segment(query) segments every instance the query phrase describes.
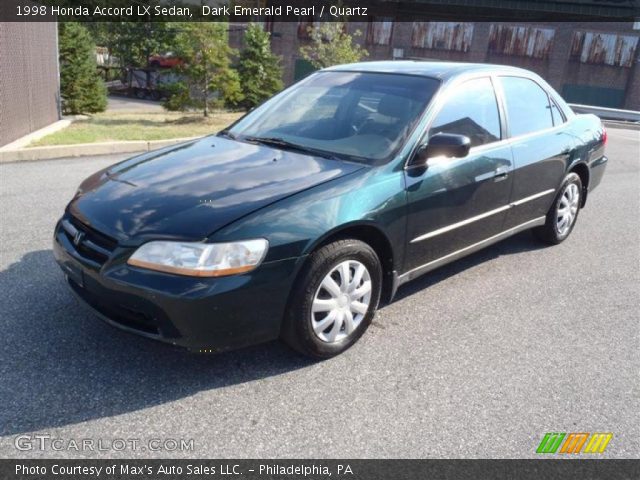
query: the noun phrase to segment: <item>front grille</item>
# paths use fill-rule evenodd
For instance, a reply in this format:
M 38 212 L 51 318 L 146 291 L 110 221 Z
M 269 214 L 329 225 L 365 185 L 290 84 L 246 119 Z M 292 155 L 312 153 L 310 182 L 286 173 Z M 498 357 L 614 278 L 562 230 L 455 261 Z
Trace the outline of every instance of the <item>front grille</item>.
M 62 219 L 61 224 L 62 230 L 77 251 L 79 255 L 101 266 L 108 260 L 117 246 L 117 241 L 110 237 L 81 222 L 73 216 L 67 215 Z

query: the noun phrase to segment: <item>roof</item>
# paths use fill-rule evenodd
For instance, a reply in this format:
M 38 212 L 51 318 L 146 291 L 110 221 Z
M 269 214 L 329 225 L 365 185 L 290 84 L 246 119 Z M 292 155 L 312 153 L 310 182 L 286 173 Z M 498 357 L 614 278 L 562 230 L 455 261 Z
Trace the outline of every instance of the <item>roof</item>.
M 395 61 L 378 61 L 364 62 L 340 65 L 327 68 L 326 71 L 351 71 L 377 73 L 394 73 L 410 75 L 417 75 L 445 80 L 463 74 L 485 72 L 508 72 L 529 75 L 533 72 L 519 68 L 502 65 L 472 63 L 452 62 L 427 61 L 413 60 L 397 60 Z

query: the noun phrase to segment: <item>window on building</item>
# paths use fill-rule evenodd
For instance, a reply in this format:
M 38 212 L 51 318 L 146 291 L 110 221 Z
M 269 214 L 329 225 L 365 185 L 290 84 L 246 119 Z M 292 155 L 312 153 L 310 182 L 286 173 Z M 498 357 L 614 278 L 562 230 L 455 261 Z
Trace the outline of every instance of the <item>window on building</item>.
M 412 47 L 417 48 L 434 49 L 467 52 L 469 51 L 473 35 L 474 25 L 469 22 L 413 22 L 412 27 L 412 34 L 411 41 Z
M 488 50 L 492 53 L 517 56 L 522 56 L 540 59 L 547 59 L 550 52 L 555 34 L 555 29 L 521 26 L 514 26 L 498 24 L 493 24 L 490 29 Z
M 369 23 L 367 34 L 367 43 L 371 45 L 388 45 L 390 44 L 393 28 L 393 19 L 389 18 L 380 18 Z
M 464 135 L 470 138 L 472 147 L 490 143 L 500 139 L 500 121 L 497 103 L 492 83 L 489 78 L 481 78 L 468 81 L 459 86 L 454 94 L 449 96 L 441 109 L 435 118 L 429 131 L 429 137 L 438 133 L 447 133 Z
M 506 76 L 501 78 L 501 82 L 505 97 L 508 122 L 511 136 L 517 136 L 546 129 L 551 128 L 554 124 L 548 95 L 538 84 L 528 78 Z
M 630 35 L 621 35 L 597 32 L 592 32 L 574 31 L 570 52 L 570 58 L 582 62 L 580 63 L 603 64 L 613 66 L 631 67 L 633 63 L 638 42 L 638 37 Z

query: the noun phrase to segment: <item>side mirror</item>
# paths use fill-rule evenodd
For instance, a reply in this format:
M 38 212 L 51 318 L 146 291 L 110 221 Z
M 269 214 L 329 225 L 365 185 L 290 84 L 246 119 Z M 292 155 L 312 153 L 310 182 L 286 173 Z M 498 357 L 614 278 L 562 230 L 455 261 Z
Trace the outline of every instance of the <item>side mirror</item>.
M 467 136 L 456 134 L 442 133 L 438 133 L 429 138 L 428 142 L 421 145 L 416 152 L 414 158 L 410 165 L 424 165 L 429 158 L 441 156 L 458 158 L 462 158 L 467 156 L 471 147 L 471 140 Z

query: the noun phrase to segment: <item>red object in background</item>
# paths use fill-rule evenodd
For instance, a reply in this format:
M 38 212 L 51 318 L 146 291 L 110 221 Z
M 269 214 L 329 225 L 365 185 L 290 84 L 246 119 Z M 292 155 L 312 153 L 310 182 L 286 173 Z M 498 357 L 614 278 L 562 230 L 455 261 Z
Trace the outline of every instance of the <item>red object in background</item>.
M 149 57 L 149 66 L 157 68 L 171 68 L 184 64 L 183 60 L 178 57 L 174 56 L 170 54 L 164 55 L 153 55 Z
M 603 125 L 603 132 L 602 139 L 603 145 L 606 145 L 608 138 L 608 136 L 606 128 Z

